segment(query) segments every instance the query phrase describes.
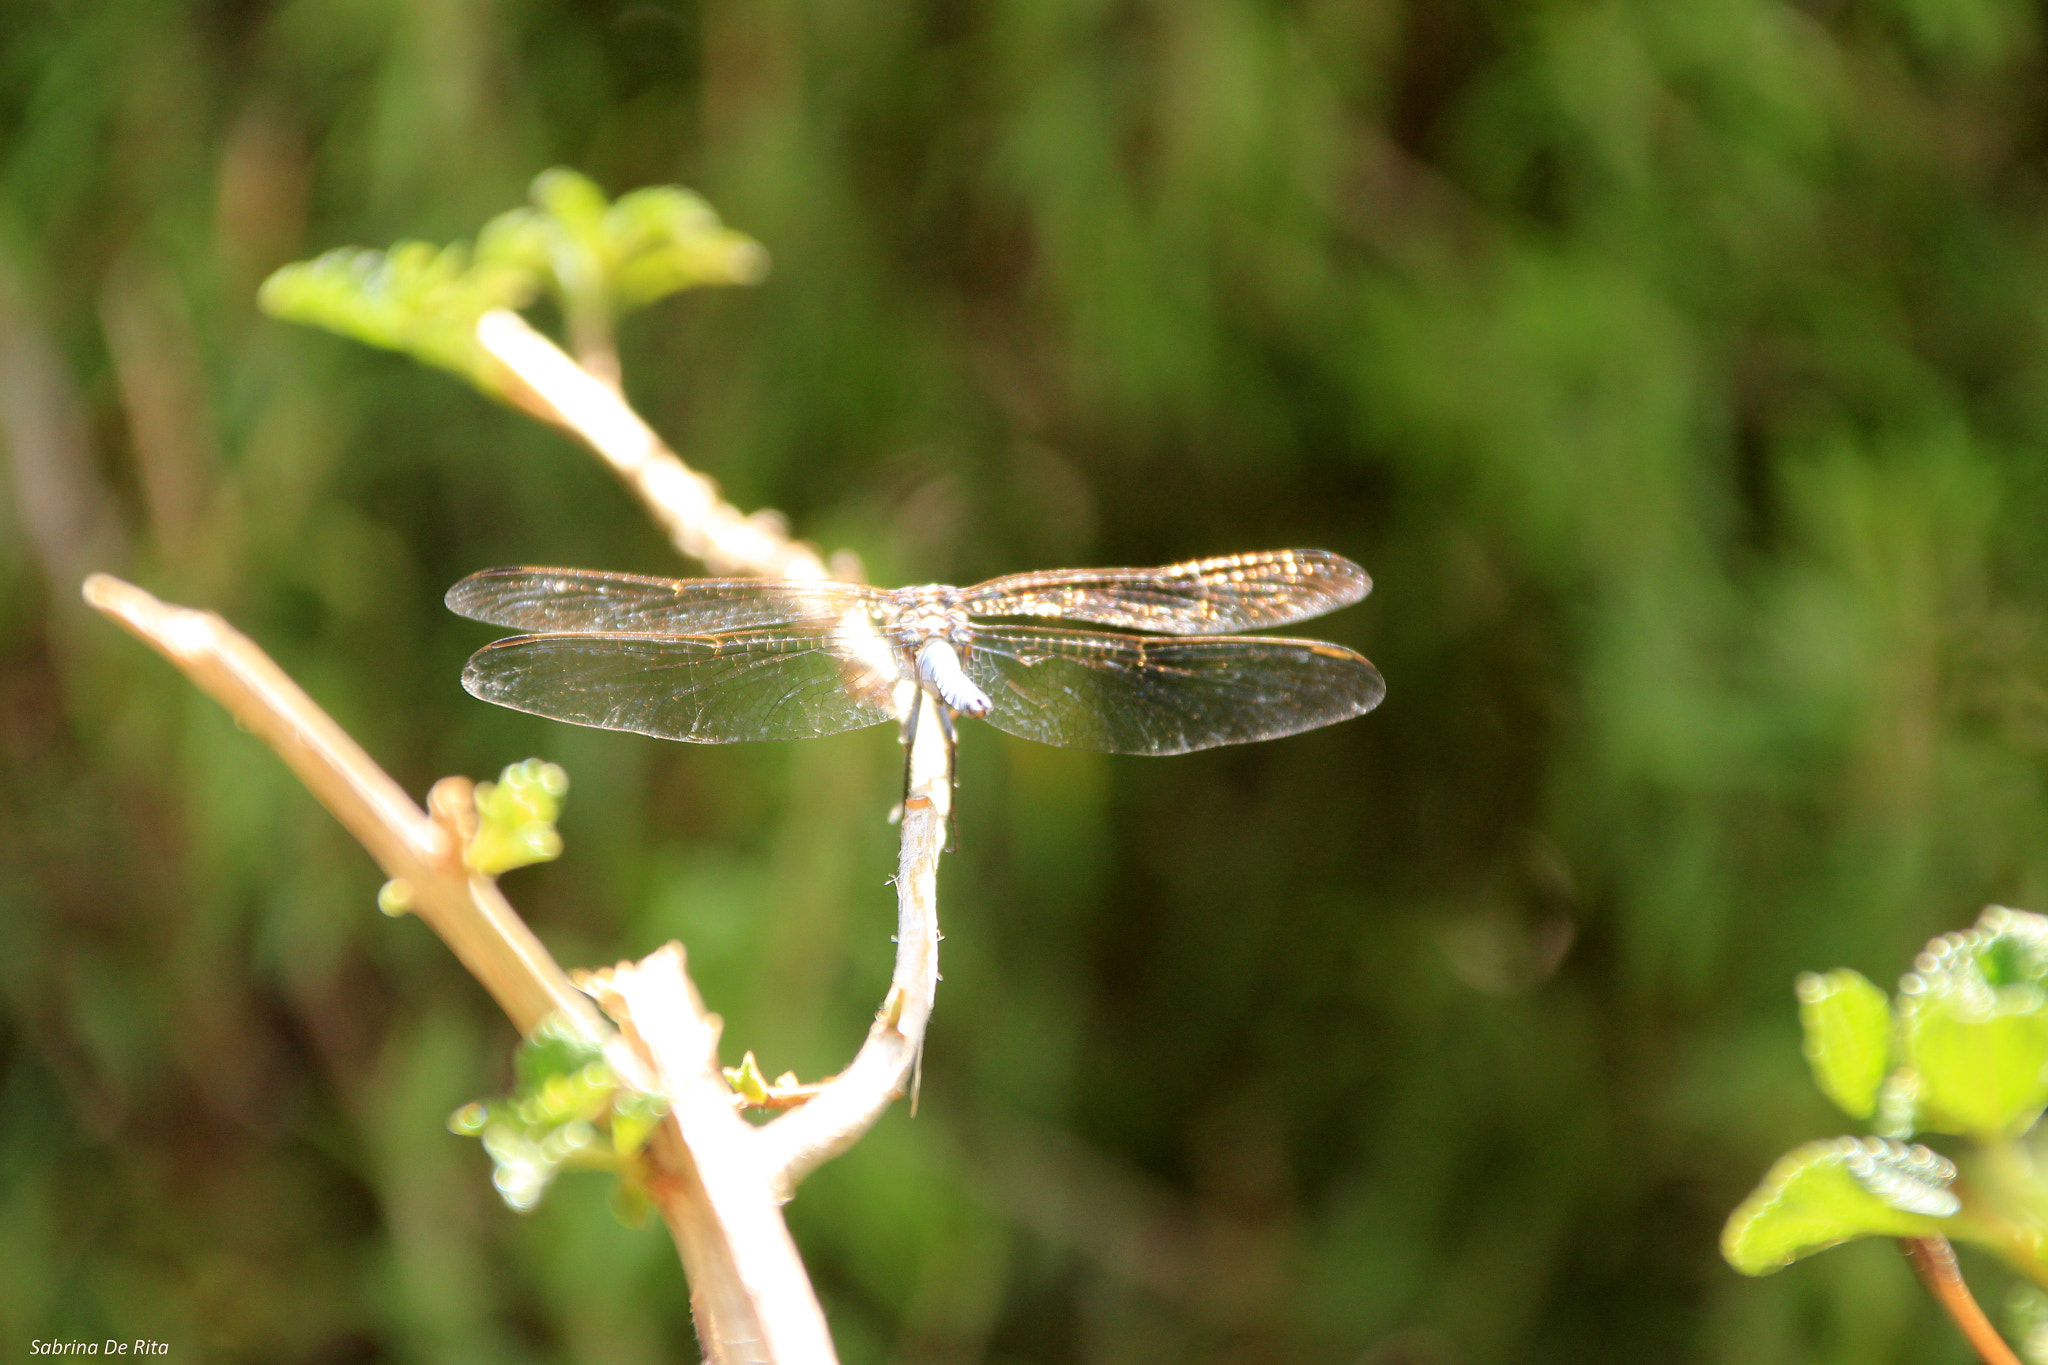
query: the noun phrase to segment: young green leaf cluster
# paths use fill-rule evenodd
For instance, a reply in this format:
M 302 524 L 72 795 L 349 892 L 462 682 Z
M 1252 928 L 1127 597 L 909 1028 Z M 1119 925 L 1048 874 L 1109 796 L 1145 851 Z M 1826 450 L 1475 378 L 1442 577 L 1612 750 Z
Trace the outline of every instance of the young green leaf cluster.
M 666 1110 L 663 1099 L 624 1087 L 597 1047 L 564 1020 L 550 1020 L 520 1046 L 515 1065 L 516 1087 L 510 1096 L 465 1105 L 451 1116 L 448 1128 L 457 1135 L 480 1137 L 494 1165 L 493 1184 L 508 1205 L 524 1213 L 534 1208 L 555 1176 L 564 1168 L 609 1170 L 621 1176 L 617 1198 L 626 1221 L 637 1223 L 647 1207 L 645 1192 L 635 1180 L 637 1156 Z
M 1941 1237 L 1986 1245 L 2038 1283 L 2048 1284 L 2048 1183 L 2038 1175 L 2029 1138 L 2048 1100 L 2048 917 L 1990 906 L 1971 929 L 1937 938 L 1920 954 L 1892 997 L 1851 969 L 1803 976 L 1798 985 L 1805 1051 L 1819 1089 L 1850 1116 L 1870 1121 L 1877 1134 L 1808 1143 L 1782 1157 L 1727 1222 L 1721 1246 L 1731 1265 L 1747 1274 L 1763 1274 L 1830 1246 L 1864 1236 Z M 1954 1162 L 1906 1139 L 1929 1132 L 1966 1138 L 1961 1181 Z
M 702 198 L 674 186 L 644 187 L 609 203 L 596 185 L 576 172 L 557 168 L 537 176 L 530 191 L 534 207 L 509 210 L 488 222 L 473 245 L 402 241 L 385 251 L 344 247 L 276 271 L 259 290 L 260 306 L 279 318 L 325 329 L 456 372 L 490 393 L 500 391 L 499 372 L 476 342 L 476 322 L 491 309 L 525 307 L 546 291 L 558 301 L 580 358 L 610 355 L 612 329 L 619 316 L 687 287 L 755 283 L 766 274 L 767 252 L 749 237 L 725 227 Z
M 552 860 L 560 855 L 563 845 L 555 824 L 568 788 L 568 774 L 559 766 L 535 758 L 505 768 L 498 783 L 479 782 L 473 795 L 479 823 L 465 850 L 465 860 L 472 869 L 491 877 L 533 863 Z

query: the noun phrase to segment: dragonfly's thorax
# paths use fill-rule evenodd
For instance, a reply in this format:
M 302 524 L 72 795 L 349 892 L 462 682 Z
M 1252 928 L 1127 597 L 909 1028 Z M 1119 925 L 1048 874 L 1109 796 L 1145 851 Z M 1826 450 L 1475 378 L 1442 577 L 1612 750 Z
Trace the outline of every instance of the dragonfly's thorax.
M 883 626 L 899 646 L 915 652 L 927 642 L 939 640 L 963 649 L 969 641 L 970 628 L 968 616 L 961 606 L 963 595 L 960 589 L 942 585 L 899 589 L 890 594 L 884 615 Z

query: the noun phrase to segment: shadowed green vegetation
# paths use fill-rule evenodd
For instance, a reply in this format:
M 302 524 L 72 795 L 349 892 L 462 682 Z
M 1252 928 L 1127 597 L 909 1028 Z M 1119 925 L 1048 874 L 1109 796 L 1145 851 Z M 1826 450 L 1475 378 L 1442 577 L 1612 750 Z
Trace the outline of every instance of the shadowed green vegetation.
M 0 1342 L 155 1338 L 189 1361 L 655 1362 L 693 1359 L 682 1278 L 664 1233 L 617 1224 L 603 1177 L 566 1173 L 526 1217 L 492 1194 L 488 1157 L 444 1126 L 458 1104 L 512 1087 L 512 1030 L 422 925 L 374 913 L 381 874 L 266 750 L 77 597 L 94 568 L 227 614 L 413 790 L 540 756 L 569 773 L 558 860 L 507 874 L 506 891 L 565 963 L 594 966 L 679 938 L 737 1056 L 813 1077 L 850 1057 L 887 980 L 899 749 L 884 730 L 801 744 L 695 748 L 549 724 L 469 700 L 458 671 L 490 632 L 442 610 L 447 585 L 496 563 L 692 573 L 595 460 L 447 372 L 258 313 L 256 289 L 279 266 L 339 248 L 472 239 L 548 166 L 575 166 L 610 194 L 685 184 L 774 259 L 762 284 L 666 297 L 620 326 L 624 388 L 685 459 L 886 585 L 1307 544 L 1365 564 L 1375 596 L 1312 630 L 1370 654 L 1390 686 L 1373 716 L 1277 743 L 1156 761 L 1055 751 L 966 726 L 959 849 L 941 872 L 947 966 L 915 1119 L 900 1109 L 804 1187 L 790 1214 L 848 1362 L 1488 1365 L 1511 1362 L 1963 1362 L 1965 1349 L 1878 1240 L 1750 1281 L 1720 1261 L 1721 1224 L 1779 1153 L 1841 1126 L 1801 1059 L 1796 975 L 1846 966 L 1881 982 L 1988 902 L 2048 911 L 2048 252 L 2042 15 L 2015 0 L 931 2 L 581 0 L 7 0 L 0 39 Z M 562 297 L 533 312 L 562 335 L 611 301 Z M 1965 1268 L 1995 1312 L 2010 1279 L 1965 1249 Z

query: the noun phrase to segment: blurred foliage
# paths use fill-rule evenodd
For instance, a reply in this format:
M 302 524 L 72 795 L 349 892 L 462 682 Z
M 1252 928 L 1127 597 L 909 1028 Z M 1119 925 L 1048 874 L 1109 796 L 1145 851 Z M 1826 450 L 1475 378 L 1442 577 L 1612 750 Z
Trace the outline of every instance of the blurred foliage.
M 628 1223 L 640 1224 L 652 1209 L 648 1195 L 638 1182 L 635 1159 L 667 1108 L 663 1098 L 623 1088 L 609 1065 L 577 1029 L 556 1018 L 546 1022 L 519 1046 L 516 1063 L 517 1086 L 511 1095 L 492 1103 L 472 1102 L 458 1109 L 447 1124 L 453 1133 L 480 1138 L 493 1163 L 493 1184 L 510 1208 L 532 1210 L 557 1175 L 565 1168 L 605 1169 L 624 1177 L 613 1198 Z
M 498 562 L 686 573 L 625 493 L 569 442 L 408 361 L 264 318 L 254 293 L 276 267 L 349 243 L 462 239 L 564 164 L 612 194 L 687 183 L 777 261 L 760 289 L 689 292 L 626 320 L 618 343 L 626 390 L 686 458 L 887 584 L 1306 544 L 1358 558 L 1379 589 L 1326 633 L 1373 656 L 1392 691 L 1371 718 L 1284 742 L 1158 761 L 1048 751 L 971 727 L 962 760 L 960 852 L 946 864 L 947 964 L 922 1097 L 806 1184 L 790 1212 L 848 1361 L 1135 1362 L 1962 1361 L 1965 1354 L 1889 1249 L 1867 1242 L 1754 1282 L 1718 1262 L 1716 1229 L 1765 1164 L 1828 1121 L 1801 1068 L 1787 980 L 1838 963 L 1878 977 L 1978 903 L 2048 908 L 2048 465 L 2042 15 L 2016 0 L 1621 0 L 907 4 L 266 0 L 13 0 L 0 24 L 0 1050 L 0 1330 L 9 1340 L 149 1336 L 206 1361 L 646 1362 L 690 1358 L 686 1297 L 666 1238 L 614 1224 L 602 1182 L 568 1175 L 524 1218 L 491 1195 L 486 1156 L 442 1126 L 463 1098 L 507 1083 L 512 1031 L 421 925 L 372 914 L 379 874 L 261 747 L 76 597 L 99 567 L 221 611 L 263 644 L 414 791 L 537 752 L 574 775 L 561 860 L 507 875 L 507 891 L 566 963 L 600 964 L 680 936 L 737 1052 L 814 1078 L 850 1055 L 886 979 L 898 755 L 883 731 L 800 745 L 696 749 L 556 726 L 468 701 L 456 678 L 484 633 L 440 609 L 447 583 Z M 1998 1301 L 2001 1270 L 1964 1252 L 1980 1294 Z M 574 297 L 536 313 L 573 333 Z
M 641 188 L 608 205 L 599 189 L 580 174 L 555 168 L 537 177 L 532 190 L 537 208 L 508 210 L 486 223 L 473 250 L 461 242 L 440 249 L 419 241 L 400 242 L 387 251 L 339 248 L 311 261 L 288 264 L 264 280 L 258 300 L 271 315 L 323 328 L 457 372 L 490 392 L 496 389 L 496 373 L 475 340 L 475 321 L 491 308 L 522 309 L 547 285 L 584 345 L 609 346 L 616 315 L 695 285 L 756 282 L 765 274 L 767 257 L 756 242 L 723 227 L 699 197 L 671 187 Z

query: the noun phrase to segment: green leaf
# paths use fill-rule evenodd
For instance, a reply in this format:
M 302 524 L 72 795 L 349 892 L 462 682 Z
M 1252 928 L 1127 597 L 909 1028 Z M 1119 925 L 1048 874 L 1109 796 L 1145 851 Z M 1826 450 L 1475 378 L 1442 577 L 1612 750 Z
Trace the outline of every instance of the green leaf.
M 1805 1052 L 1816 1082 L 1823 1093 L 1853 1118 L 1870 1118 L 1890 1063 L 1892 1022 L 1888 999 L 1883 991 L 1854 970 L 1840 969 L 1824 974 L 1803 974 L 1797 984 Z
M 1953 1164 L 1925 1147 L 1876 1138 L 1844 1137 L 1808 1143 L 1780 1158 L 1756 1190 L 1732 1213 L 1722 1235 L 1722 1254 L 1738 1272 L 1761 1275 L 1833 1245 L 1864 1236 L 1944 1236 L 1946 1220 L 1961 1206 L 1948 1187 L 1956 1176 Z
M 1973 929 L 1933 940 L 1899 987 L 1899 1044 L 1902 1063 L 1912 1070 L 1917 1090 L 1917 1123 L 1919 1127 L 1992 1139 L 2025 1131 L 2048 1103 L 2048 991 L 2041 982 L 2048 969 L 2048 919 L 1993 906 Z
M 756 283 L 767 274 L 768 257 L 753 239 L 725 227 L 704 199 L 672 185 L 634 190 L 609 205 L 597 185 L 574 171 L 557 168 L 537 176 L 531 191 L 547 236 L 553 286 L 570 316 L 609 318 L 688 287 Z
M 609 204 L 599 186 L 575 171 L 557 168 L 538 175 L 530 189 L 534 207 L 511 210 L 487 223 L 474 248 L 402 241 L 386 251 L 345 248 L 277 270 L 262 286 L 258 302 L 272 316 L 325 329 L 459 373 L 488 392 L 497 391 L 496 370 L 475 342 L 475 323 L 490 308 L 525 308 L 545 286 L 557 296 L 578 346 L 597 340 L 608 346 L 613 318 L 687 287 L 756 283 L 767 274 L 768 256 L 757 242 L 722 225 L 715 212 L 698 196 L 673 186 L 643 188 Z
M 530 197 L 535 205 L 569 235 L 595 245 L 600 238 L 609 206 L 602 190 L 587 177 L 571 169 L 557 167 L 541 172 L 530 185 Z

